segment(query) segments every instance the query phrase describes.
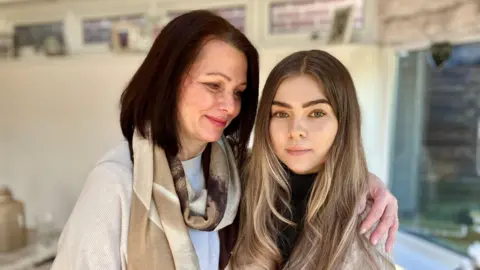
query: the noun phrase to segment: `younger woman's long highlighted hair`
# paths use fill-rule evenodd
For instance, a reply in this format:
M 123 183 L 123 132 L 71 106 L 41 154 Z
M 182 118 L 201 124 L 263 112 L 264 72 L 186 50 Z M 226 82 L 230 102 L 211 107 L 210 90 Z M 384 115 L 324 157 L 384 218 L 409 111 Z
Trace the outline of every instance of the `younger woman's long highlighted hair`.
M 304 225 L 285 268 L 290 269 L 340 269 L 349 249 L 355 241 L 360 241 L 367 257 L 371 259 L 372 269 L 376 268 L 370 255 L 367 240 L 359 233 L 358 226 L 360 222 L 357 205 L 367 192 L 368 171 L 361 139 L 361 119 L 359 105 L 353 81 L 346 67 L 337 59 L 324 51 L 312 50 L 296 52 L 282 60 L 271 72 L 266 82 L 260 101 L 255 128 L 255 134 L 251 156 L 244 173 L 245 184 L 243 201 L 241 207 L 241 221 L 239 238 L 233 256 L 232 263 L 233 269 L 242 268 L 249 269 L 248 265 L 254 265 L 256 269 L 279 269 L 282 265 L 282 258 L 277 243 L 277 238 L 285 224 L 293 224 L 284 213 L 288 213 L 291 193 L 286 174 L 274 152 L 270 138 L 269 124 L 271 117 L 271 107 L 279 85 L 287 78 L 299 75 L 308 75 L 322 83 L 327 97 L 338 120 L 338 131 L 321 173 L 317 177 L 308 201 Z

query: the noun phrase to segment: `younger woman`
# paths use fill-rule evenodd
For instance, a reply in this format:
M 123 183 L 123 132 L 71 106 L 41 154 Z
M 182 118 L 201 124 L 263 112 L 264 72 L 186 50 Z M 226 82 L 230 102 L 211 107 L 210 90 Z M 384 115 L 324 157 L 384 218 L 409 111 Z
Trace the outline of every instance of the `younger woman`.
M 324 51 L 314 50 L 294 53 L 283 60 L 273 69 L 268 78 L 260 101 L 251 158 L 246 168 L 246 184 L 241 211 L 241 228 L 232 263 L 233 269 L 363 269 L 395 269 L 392 261 L 385 249 L 385 237 L 374 245 L 367 240 L 372 230 L 363 235 L 358 228 L 370 210 L 361 203 L 368 190 L 368 171 L 361 138 L 361 123 L 360 110 L 353 81 L 347 69 L 334 57 Z

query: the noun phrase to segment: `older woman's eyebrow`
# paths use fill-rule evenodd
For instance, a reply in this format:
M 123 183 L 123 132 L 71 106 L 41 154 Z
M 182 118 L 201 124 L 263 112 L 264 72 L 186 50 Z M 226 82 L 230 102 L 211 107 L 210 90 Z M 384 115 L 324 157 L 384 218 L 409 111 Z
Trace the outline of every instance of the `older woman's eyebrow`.
M 205 75 L 213 76 L 211 75 L 216 76 L 220 76 L 224 78 L 228 81 L 230 82 L 232 79 L 228 76 L 225 74 L 221 72 L 209 72 Z M 241 85 L 247 85 L 247 82 L 243 82 L 241 83 L 239 84 Z

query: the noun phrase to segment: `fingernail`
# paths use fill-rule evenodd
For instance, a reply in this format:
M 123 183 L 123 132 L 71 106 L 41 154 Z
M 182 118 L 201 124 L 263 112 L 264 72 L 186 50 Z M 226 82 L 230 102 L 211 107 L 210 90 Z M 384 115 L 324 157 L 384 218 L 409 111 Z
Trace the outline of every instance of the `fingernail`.
M 377 245 L 378 241 L 379 240 L 375 239 L 372 241 L 373 245 Z
M 365 234 L 366 232 L 366 228 L 362 227 L 360 231 L 361 234 Z

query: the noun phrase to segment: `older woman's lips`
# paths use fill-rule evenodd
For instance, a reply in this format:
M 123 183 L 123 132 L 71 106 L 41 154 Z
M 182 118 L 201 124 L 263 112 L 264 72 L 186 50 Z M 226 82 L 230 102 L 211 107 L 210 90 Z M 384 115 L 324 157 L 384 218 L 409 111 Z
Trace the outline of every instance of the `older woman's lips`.
M 208 116 L 205 117 L 212 122 L 215 126 L 223 128 L 226 126 L 227 122 L 228 121 L 219 118 Z

